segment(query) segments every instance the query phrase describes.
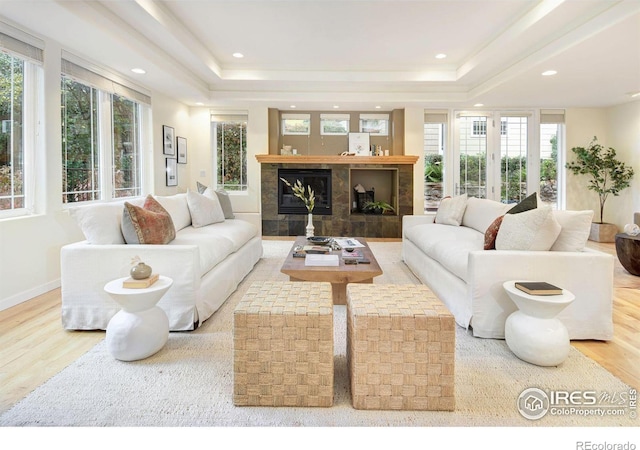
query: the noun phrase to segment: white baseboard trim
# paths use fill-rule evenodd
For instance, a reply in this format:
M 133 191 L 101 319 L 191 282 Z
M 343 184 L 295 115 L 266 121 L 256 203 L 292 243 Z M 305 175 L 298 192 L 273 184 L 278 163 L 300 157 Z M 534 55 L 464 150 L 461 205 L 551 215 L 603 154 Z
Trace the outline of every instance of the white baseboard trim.
M 12 296 L 5 299 L 0 300 L 0 311 L 8 309 L 21 303 L 25 302 L 45 293 L 58 288 L 61 286 L 61 281 L 59 277 L 58 279 L 49 282 Z

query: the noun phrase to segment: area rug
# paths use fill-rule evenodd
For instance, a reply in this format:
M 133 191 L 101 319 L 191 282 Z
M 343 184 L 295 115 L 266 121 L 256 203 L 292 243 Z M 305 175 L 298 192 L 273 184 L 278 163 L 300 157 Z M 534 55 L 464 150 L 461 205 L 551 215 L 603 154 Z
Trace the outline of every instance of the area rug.
M 567 360 L 558 367 L 538 367 L 517 359 L 502 340 L 473 338 L 465 329 L 457 328 L 455 379 L 456 408 L 454 412 L 368 411 L 356 410 L 351 406 L 346 363 L 346 314 L 344 306 L 335 306 L 335 387 L 334 406 L 327 408 L 235 407 L 232 401 L 233 376 L 232 355 L 232 314 L 235 306 L 251 283 L 267 280 L 288 280 L 278 270 L 292 243 L 285 241 L 264 241 L 264 257 L 223 306 L 196 331 L 171 333 L 167 345 L 152 357 L 136 362 L 119 362 L 109 354 L 103 341 L 29 395 L 0 417 L 1 426 L 136 426 L 140 427 L 175 426 L 318 426 L 327 427 L 528 426 L 637 426 L 638 422 L 622 402 L 627 399 L 631 388 L 573 348 Z M 573 408 L 554 413 L 550 411 L 539 419 L 526 418 L 518 409 L 518 399 L 523 391 L 535 388 L 548 394 L 574 392 Z M 385 272 L 374 283 L 419 284 L 417 280 L 402 261 L 400 242 L 372 242 L 371 247 Z M 595 394 L 599 409 L 584 404 Z

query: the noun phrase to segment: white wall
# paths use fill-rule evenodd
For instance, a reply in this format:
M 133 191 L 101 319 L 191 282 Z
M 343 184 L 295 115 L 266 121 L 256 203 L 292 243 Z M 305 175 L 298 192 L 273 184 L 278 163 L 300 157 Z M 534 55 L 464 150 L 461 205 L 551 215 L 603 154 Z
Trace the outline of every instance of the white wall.
M 567 156 L 568 160 L 574 160 L 571 148 L 579 146 L 587 146 L 595 135 L 601 145 L 614 148 L 617 153 L 617 158 L 634 168 L 635 175 L 630 188 L 625 189 L 619 196 L 609 196 L 605 206 L 603 222 L 614 223 L 622 230 L 625 224 L 633 222 L 633 213 L 640 210 L 640 122 L 640 102 L 636 101 L 606 109 L 570 109 L 566 111 Z M 588 178 L 567 173 L 566 202 L 566 209 L 573 210 L 594 209 L 594 221 L 599 221 L 599 204 L 598 195 L 593 191 L 587 189 Z

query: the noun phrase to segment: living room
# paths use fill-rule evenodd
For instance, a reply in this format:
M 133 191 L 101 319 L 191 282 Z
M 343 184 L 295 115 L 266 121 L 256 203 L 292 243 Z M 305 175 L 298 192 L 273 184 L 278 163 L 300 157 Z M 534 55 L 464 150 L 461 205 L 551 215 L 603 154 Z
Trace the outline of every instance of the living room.
M 217 162 L 212 146 L 211 114 L 240 112 L 247 116 L 247 190 L 231 196 L 232 208 L 260 225 L 262 190 L 260 184 L 261 165 L 256 156 L 270 154 L 270 110 L 305 112 L 374 112 L 403 110 L 402 155 L 423 158 L 425 112 L 446 113 L 451 130 L 458 113 L 473 111 L 525 111 L 535 116 L 545 109 L 564 112 L 564 154 L 569 161 L 571 147 L 586 146 L 595 135 L 640 175 L 640 97 L 630 97 L 640 91 L 640 59 L 638 55 L 640 8 L 637 2 L 514 2 L 506 6 L 503 1 L 447 6 L 445 2 L 407 2 L 396 8 L 406 14 L 394 16 L 388 2 L 269 2 L 266 6 L 255 2 L 212 2 L 208 10 L 203 2 L 189 2 L 183 11 L 176 2 L 35 2 L 7 1 L 0 14 L 0 32 L 43 49 L 42 74 L 44 98 L 40 105 L 43 119 L 33 168 L 38 175 L 32 185 L 33 211 L 21 217 L 0 218 L 0 310 L 6 310 L 60 288 L 60 248 L 85 238 L 62 199 L 60 76 L 66 58 L 150 95 L 145 140 L 143 193 L 167 196 L 196 189 L 197 182 L 215 187 Z M 418 69 L 410 68 L 408 54 L 392 50 L 408 39 L 399 28 L 421 29 L 411 16 L 423 16 L 428 31 L 445 35 L 439 44 L 450 55 L 443 61 L 430 60 Z M 622 230 L 640 209 L 640 192 L 636 178 L 630 187 L 607 201 L 606 220 Z M 166 185 L 166 159 L 161 139 L 165 125 L 187 140 L 187 164 L 177 164 L 177 185 Z M 561 208 L 569 210 L 598 209 L 597 196 L 586 188 L 585 180 L 566 174 Z M 238 14 L 255 33 L 241 50 L 247 55 L 240 59 L 226 54 L 233 41 L 232 37 L 206 36 L 207 18 L 215 18 L 215 29 L 228 31 L 225 17 L 239 28 Z M 323 15 L 322 36 L 300 54 L 300 48 L 286 49 L 292 37 L 310 34 L 301 19 L 322 12 L 330 3 L 334 18 Z M 457 8 L 468 8 L 466 13 L 480 23 L 463 43 L 449 36 L 456 30 L 446 31 L 449 14 L 461 15 Z M 354 39 L 351 55 L 364 53 L 362 62 L 336 61 L 320 63 L 328 48 L 341 48 L 348 36 Z M 424 214 L 424 166 L 413 165 L 413 215 Z M 373 40 L 384 63 L 375 62 L 376 53 L 363 50 Z M 349 27 L 349 20 L 357 24 L 361 34 L 338 32 Z M 386 41 L 374 40 L 378 33 L 397 40 L 385 50 Z M 562 67 L 554 77 L 539 77 L 543 70 Z M 260 65 L 253 54 L 261 52 L 273 59 Z M 454 177 L 449 176 L 445 194 L 454 196 Z M 221 51 L 208 42 L 230 41 Z M 146 75 L 132 74 L 130 68 L 143 66 Z M 299 52 L 288 62 L 282 54 Z M 333 33 L 342 39 L 335 43 L 328 40 Z M 461 20 L 460 27 L 469 27 L 470 19 Z M 428 16 L 433 7 L 440 19 Z M 430 40 L 432 34 L 412 40 Z M 266 40 L 264 49 L 257 45 L 259 40 Z M 421 51 L 435 54 L 431 46 Z M 453 149 L 452 134 L 446 144 Z M 541 29 L 554 26 L 547 34 Z

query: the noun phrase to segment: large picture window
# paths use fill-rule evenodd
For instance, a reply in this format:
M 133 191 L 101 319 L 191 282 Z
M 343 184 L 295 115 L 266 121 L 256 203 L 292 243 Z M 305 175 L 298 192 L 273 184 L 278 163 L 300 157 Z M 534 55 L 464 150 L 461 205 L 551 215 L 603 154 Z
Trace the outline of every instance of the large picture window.
M 131 90 L 71 62 L 63 60 L 62 95 L 62 132 L 63 202 L 66 203 L 132 197 L 142 195 L 143 178 L 141 141 L 142 113 L 145 103 L 136 101 L 137 97 L 145 100 L 144 94 Z M 127 95 L 120 95 L 116 90 Z
M 0 218 L 26 214 L 34 210 L 35 168 L 35 160 L 37 128 L 37 106 L 42 96 L 40 79 L 42 75 L 42 50 L 0 32 Z
M 214 115 L 212 118 L 212 128 L 214 147 L 217 164 L 216 170 L 217 174 L 216 180 L 217 186 L 229 191 L 247 191 L 247 115 Z

